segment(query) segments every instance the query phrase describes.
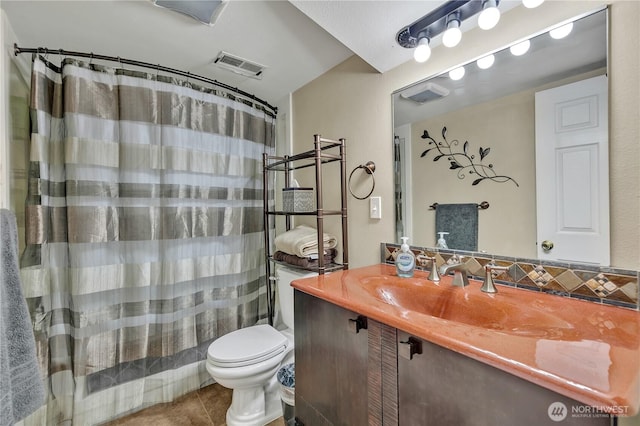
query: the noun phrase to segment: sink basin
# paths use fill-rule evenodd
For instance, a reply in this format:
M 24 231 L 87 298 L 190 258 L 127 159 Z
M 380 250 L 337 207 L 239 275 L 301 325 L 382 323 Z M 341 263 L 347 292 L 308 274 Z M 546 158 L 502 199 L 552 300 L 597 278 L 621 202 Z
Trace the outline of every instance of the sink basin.
M 391 279 L 385 276 L 377 276 L 364 279 L 360 288 L 363 292 L 363 297 L 369 298 L 371 302 L 379 302 L 396 307 L 400 310 L 434 317 L 453 322 L 515 335 L 550 338 L 569 338 L 574 330 L 573 325 L 554 314 L 547 312 L 542 304 L 528 303 L 528 309 L 522 309 L 522 302 L 509 292 L 500 292 L 496 294 L 487 294 L 479 291 L 480 284 L 473 281 L 471 285 L 465 288 L 451 286 L 449 276 L 439 284 L 422 279 Z

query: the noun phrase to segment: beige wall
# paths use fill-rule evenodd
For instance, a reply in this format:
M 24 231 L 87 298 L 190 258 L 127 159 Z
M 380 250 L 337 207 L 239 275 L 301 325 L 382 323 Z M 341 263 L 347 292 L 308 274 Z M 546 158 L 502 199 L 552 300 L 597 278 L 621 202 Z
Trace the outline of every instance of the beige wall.
M 16 214 L 18 228 L 20 251 L 24 243 L 24 203 L 27 191 L 28 145 L 29 139 L 28 76 L 29 62 L 25 55 L 20 59 L 13 54 L 13 43 L 18 41 L 4 11 L 0 10 L 0 42 L 1 48 L 0 63 L 1 77 L 0 105 L 0 208 L 8 208 Z
M 375 263 L 380 260 L 379 243 L 394 241 L 393 181 L 392 166 L 392 118 L 391 93 L 405 86 L 481 56 L 485 51 L 497 49 L 561 21 L 600 7 L 605 3 L 594 1 L 547 1 L 537 9 L 529 10 L 518 7 L 504 14 L 498 28 L 488 32 L 473 29 L 455 49 L 435 48 L 429 61 L 424 64 L 409 62 L 381 75 L 358 57 L 352 57 L 294 93 L 292 105 L 293 115 L 293 152 L 310 149 L 312 145 L 312 134 L 319 133 L 331 138 L 346 137 L 348 145 L 347 167 L 349 171 L 359 164 L 372 160 L 376 162 L 376 187 L 374 194 L 382 197 L 382 220 L 368 219 L 368 202 L 349 197 L 349 238 L 350 266 L 355 267 Z M 610 110 L 611 214 L 612 262 L 615 266 L 640 269 L 640 190 L 639 104 L 638 62 L 640 34 L 637 23 L 640 19 L 640 4 L 634 1 L 618 1 L 611 5 L 610 93 L 611 103 Z M 338 189 L 337 179 L 334 175 L 326 184 Z M 337 201 L 338 191 L 325 195 L 326 199 Z M 332 224 L 327 228 L 339 233 L 339 227 Z M 421 191 L 429 194 L 430 188 L 425 184 Z
M 640 26 L 640 3 L 635 1 L 616 1 L 611 8 L 610 69 L 610 178 L 612 265 L 640 269 L 640 100 Z
M 8 162 L 2 160 L 10 158 L 9 147 L 9 128 L 8 124 L 9 112 L 9 88 L 10 80 L 8 76 L 10 75 L 10 58 L 8 49 L 11 29 L 4 11 L 0 9 L 0 45 L 2 49 L 0 56 L 0 89 L 0 208 L 9 208 L 10 186 L 10 174 Z

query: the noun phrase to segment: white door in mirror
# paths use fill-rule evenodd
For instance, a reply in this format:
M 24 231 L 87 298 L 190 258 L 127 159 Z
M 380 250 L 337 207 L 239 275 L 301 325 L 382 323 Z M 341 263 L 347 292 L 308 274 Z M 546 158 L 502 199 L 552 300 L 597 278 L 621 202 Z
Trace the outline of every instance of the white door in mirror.
M 535 100 L 536 154 L 536 185 L 538 258 L 548 260 L 594 263 L 607 267 L 610 263 L 609 220 L 608 149 L 608 93 L 607 77 L 603 75 L 536 93 Z M 542 248 L 542 241 L 553 242 L 550 250 L 548 244 Z

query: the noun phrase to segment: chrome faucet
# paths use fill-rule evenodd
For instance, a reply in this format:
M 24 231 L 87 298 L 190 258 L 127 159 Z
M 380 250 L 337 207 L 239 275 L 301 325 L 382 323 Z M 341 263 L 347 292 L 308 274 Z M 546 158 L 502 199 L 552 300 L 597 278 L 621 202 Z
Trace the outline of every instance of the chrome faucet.
M 453 264 L 444 265 L 441 267 L 440 274 L 444 276 L 450 273 L 450 272 L 454 272 L 454 276 L 452 284 L 454 286 L 461 287 L 465 287 L 469 285 L 469 282 L 466 265 L 463 263 L 455 263 Z
M 505 271 L 509 269 L 508 267 L 504 266 L 498 266 L 494 264 L 490 263 L 485 266 L 485 277 L 484 282 L 481 288 L 481 292 L 492 293 L 497 293 L 497 289 L 494 284 L 493 279 L 493 271 Z
M 423 255 L 418 255 L 417 258 L 421 265 L 422 266 L 426 266 L 424 265 L 428 260 L 431 264 L 431 266 L 428 280 L 437 283 L 440 281 L 440 277 L 438 271 L 436 260 L 436 257 L 432 257 Z

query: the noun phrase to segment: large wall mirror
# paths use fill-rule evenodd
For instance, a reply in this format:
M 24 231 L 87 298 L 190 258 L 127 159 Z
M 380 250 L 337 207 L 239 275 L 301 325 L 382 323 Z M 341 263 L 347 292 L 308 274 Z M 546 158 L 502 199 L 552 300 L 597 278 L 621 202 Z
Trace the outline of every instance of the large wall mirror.
M 477 64 L 477 58 L 464 65 L 465 73 L 462 79 L 452 80 L 449 70 L 393 93 L 396 218 L 396 236 L 408 235 L 412 245 L 430 247 L 436 246 L 437 231 L 451 231 L 436 228 L 434 204 L 489 203 L 489 208 L 478 210 L 477 250 L 500 255 L 528 258 L 540 258 L 537 239 L 536 164 L 536 93 L 599 77 L 604 78 L 606 87 L 608 21 L 606 8 L 574 19 L 568 28 L 563 21 L 551 29 L 571 29 L 565 37 L 551 37 L 549 29 L 532 36 L 527 53 L 518 56 L 512 53 L 511 45 L 497 52 L 486 52 L 493 55 L 492 66 Z M 466 154 L 471 163 L 482 164 L 485 172 L 477 168 L 453 166 L 447 155 L 434 149 L 434 142 Z M 587 261 L 582 259 L 566 259 L 570 261 Z

